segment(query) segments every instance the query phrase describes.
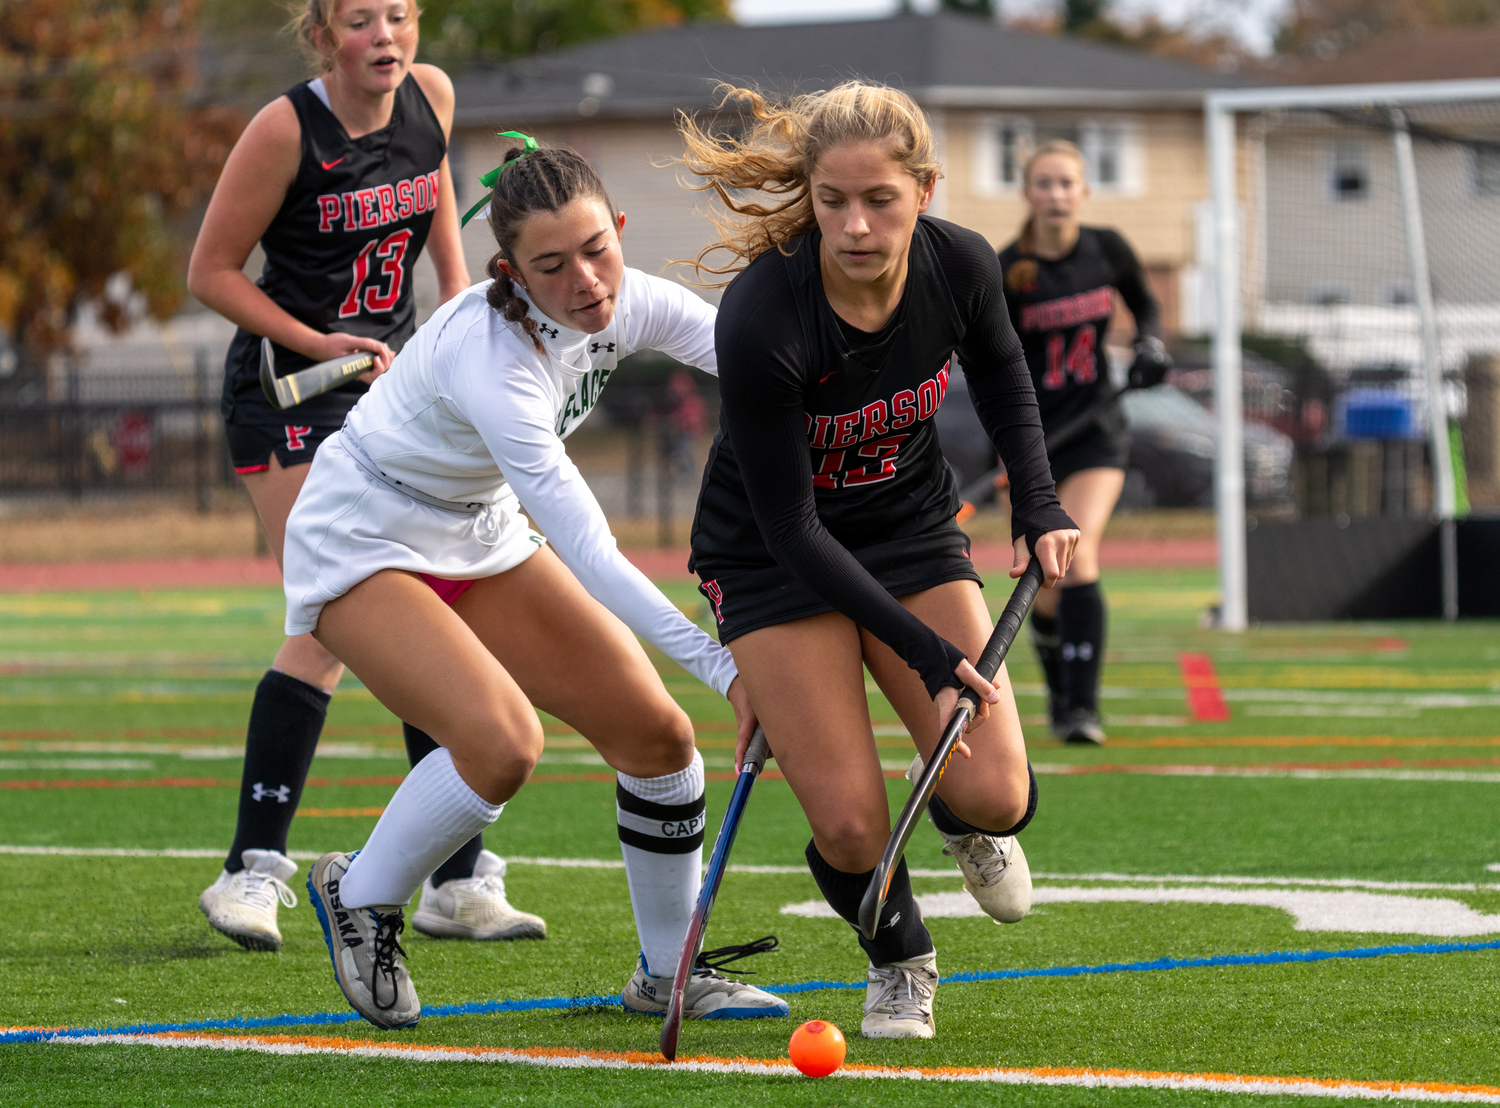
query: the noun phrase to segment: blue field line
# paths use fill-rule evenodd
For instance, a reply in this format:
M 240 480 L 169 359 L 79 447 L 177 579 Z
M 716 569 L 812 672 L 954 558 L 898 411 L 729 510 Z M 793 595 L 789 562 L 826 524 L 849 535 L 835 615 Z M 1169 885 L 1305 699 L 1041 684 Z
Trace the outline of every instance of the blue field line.
M 1500 950 L 1500 941 L 1465 943 L 1396 944 L 1335 950 L 1286 951 L 1189 958 L 1161 958 L 1150 961 L 967 972 L 941 978 L 943 983 L 964 983 L 1042 977 L 1067 977 L 1217 967 L 1270 965 L 1374 958 L 1393 955 L 1442 954 Z M 258 1029 L 355 1023 L 362 1019 L 353 1011 L 147 1024 L 92 1028 L 26 1029 L 0 1032 L 0 1045 L 108 1035 Z M 422 1018 L 430 1018 L 578 1008 L 614 1007 L 620 1004 L 618 995 L 483 1001 L 474 1003 L 423 1007 Z M 817 981 L 764 987 L 768 992 L 788 995 L 815 991 L 864 989 L 867 982 Z

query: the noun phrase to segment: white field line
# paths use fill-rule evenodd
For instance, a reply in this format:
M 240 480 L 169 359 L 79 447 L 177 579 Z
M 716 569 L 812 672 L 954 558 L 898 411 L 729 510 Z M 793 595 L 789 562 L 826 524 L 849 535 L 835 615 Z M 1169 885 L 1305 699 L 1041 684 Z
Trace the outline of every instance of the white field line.
M 1266 766 L 1238 766 L 1230 764 L 1168 764 L 1136 763 L 1112 765 L 1105 771 L 1109 774 L 1212 778 L 1277 778 L 1320 780 L 1348 780 L 1352 779 L 1435 782 L 1500 783 L 1500 771 L 1490 772 L 1431 769 L 1393 769 L 1371 768 L 1344 769 L 1285 768 Z M 1100 772 L 1087 763 L 1037 763 L 1031 765 L 1036 774 L 1070 776 L 1093 776 Z
M 1500 692 L 1478 693 L 1447 691 L 1419 693 L 1403 693 L 1357 690 L 1317 690 L 1294 688 L 1241 688 L 1226 687 L 1220 690 L 1226 701 L 1275 702 L 1333 705 L 1359 704 L 1417 708 L 1444 708 L 1451 709 L 1500 707 Z M 1180 686 L 1138 687 L 1103 686 L 1098 692 L 1101 697 L 1107 699 L 1173 700 L 1182 698 L 1185 690 Z M 1020 695 L 1045 696 L 1047 689 L 1039 684 L 1013 684 L 1013 690 Z
M 1087 881 L 1116 884 L 1154 884 L 1306 887 L 1406 891 L 1420 890 L 1461 892 L 1500 891 L 1500 883 L 1450 883 L 1370 880 L 1353 878 L 1308 878 L 1284 876 L 1129 874 L 1108 871 L 1071 873 L 1032 871 L 1033 879 L 1052 881 Z M 173 858 L 222 858 L 225 850 L 194 848 L 151 849 L 0 844 L 0 855 L 33 856 Z M 553 868 L 624 869 L 623 859 L 600 859 L 506 856 L 509 864 Z M 730 865 L 730 872 L 755 875 L 795 875 L 808 873 L 806 865 Z M 923 878 L 958 878 L 958 869 L 911 868 L 910 876 Z M 316 860 L 320 853 L 291 851 L 289 857 L 300 860 Z M 1486 866 L 1489 871 L 1500 872 L 1500 862 Z
M 1293 1077 L 1168 1073 L 1119 1069 L 1105 1070 L 1040 1067 L 1032 1069 L 938 1068 L 851 1066 L 834 1075 L 845 1079 L 934 1081 L 1097 1088 L 1139 1088 L 1286 1096 L 1314 1096 L 1332 1099 L 1405 1100 L 1439 1103 L 1500 1104 L 1500 1088 L 1412 1082 L 1377 1082 Z M 584 1051 L 362 1044 L 349 1040 L 320 1039 L 284 1040 L 258 1036 L 156 1035 L 109 1034 L 48 1040 L 54 1044 L 103 1045 L 110 1044 L 254 1052 L 286 1056 L 328 1054 L 417 1062 L 509 1063 L 551 1068 L 783 1076 L 792 1068 L 785 1059 L 733 1059 L 703 1058 L 667 1063 L 642 1054 L 627 1055 Z

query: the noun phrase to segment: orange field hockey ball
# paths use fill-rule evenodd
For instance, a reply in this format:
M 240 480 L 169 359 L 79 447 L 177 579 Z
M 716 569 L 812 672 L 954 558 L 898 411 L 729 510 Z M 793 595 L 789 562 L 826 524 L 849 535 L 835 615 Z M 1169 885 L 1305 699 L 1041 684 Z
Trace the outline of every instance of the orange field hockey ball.
M 803 1024 L 795 1030 L 790 1039 L 789 1048 L 790 1059 L 796 1068 L 805 1075 L 812 1077 L 828 1076 L 838 1070 L 845 1060 L 847 1045 L 844 1035 L 836 1025 L 822 1020 L 813 1020 Z

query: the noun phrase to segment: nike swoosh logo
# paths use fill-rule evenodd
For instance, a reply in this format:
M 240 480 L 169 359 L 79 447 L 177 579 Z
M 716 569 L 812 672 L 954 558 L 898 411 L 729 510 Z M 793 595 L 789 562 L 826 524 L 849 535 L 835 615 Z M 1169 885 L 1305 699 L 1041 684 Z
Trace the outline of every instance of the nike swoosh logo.
M 324 170 L 329 170 L 341 163 L 348 156 L 346 155 L 334 161 L 330 162 L 325 161 L 321 163 Z
M 820 384 L 824 382 L 836 374 L 839 370 L 834 370 L 820 378 L 818 382 Z

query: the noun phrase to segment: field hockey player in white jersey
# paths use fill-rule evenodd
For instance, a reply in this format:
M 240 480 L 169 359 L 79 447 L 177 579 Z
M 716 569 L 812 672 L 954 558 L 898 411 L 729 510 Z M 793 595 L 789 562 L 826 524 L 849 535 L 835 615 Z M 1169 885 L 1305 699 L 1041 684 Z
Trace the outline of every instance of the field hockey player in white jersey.
M 307 884 L 328 941 L 337 981 L 354 1009 L 380 1028 L 412 1026 L 421 1012 L 399 942 L 404 906 L 434 868 L 498 816 L 531 773 L 543 748 L 539 708 L 580 731 L 618 773 L 618 827 L 642 955 L 621 999 L 627 1010 L 661 1015 L 698 890 L 705 818 L 703 765 L 688 717 L 670 697 L 633 631 L 730 700 L 743 738 L 756 724 L 731 655 L 684 617 L 618 550 L 598 503 L 565 451 L 562 440 L 588 416 L 620 357 L 647 347 L 715 373 L 714 310 L 681 287 L 624 267 L 619 244 L 624 222 L 592 168 L 578 154 L 524 140 L 490 176 L 489 221 L 499 247 L 484 281 L 446 303 L 416 334 L 319 453 L 289 519 L 285 550 L 288 634 L 309 633 L 349 666 L 382 703 L 442 744 L 405 777 L 361 852 L 326 854 L 313 865 Z M 776 997 L 706 969 L 694 973 L 686 995 L 688 1018 L 746 1018 L 789 1014 Z M 522 508 L 548 537 L 531 531 Z

